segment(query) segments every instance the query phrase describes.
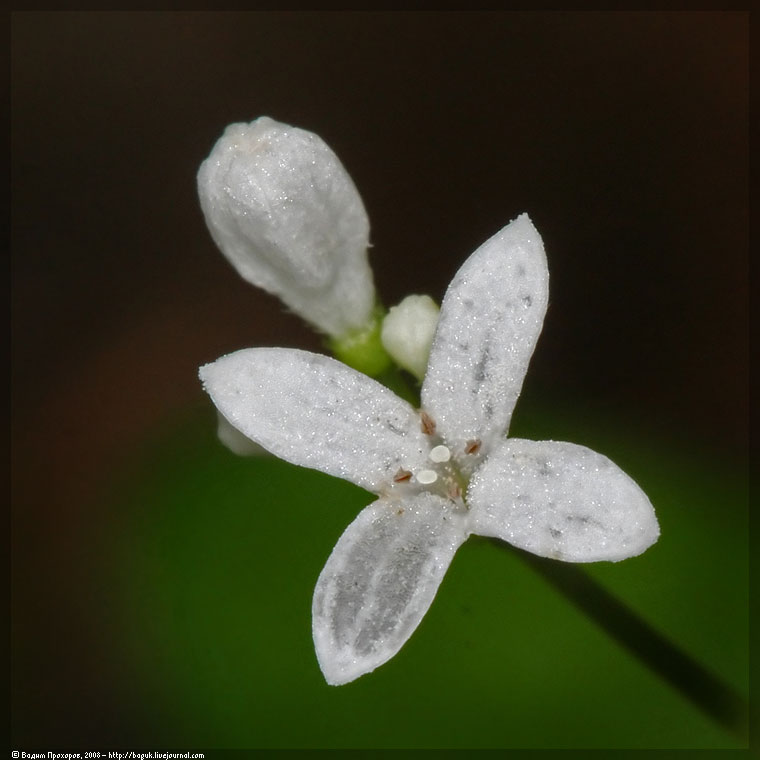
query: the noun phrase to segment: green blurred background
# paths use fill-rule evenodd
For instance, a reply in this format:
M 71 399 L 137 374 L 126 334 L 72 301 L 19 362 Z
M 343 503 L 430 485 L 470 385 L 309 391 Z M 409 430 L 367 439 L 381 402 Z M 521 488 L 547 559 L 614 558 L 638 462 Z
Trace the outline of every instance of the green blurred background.
M 565 439 L 590 446 L 613 458 L 647 490 L 661 520 L 662 539 L 650 552 L 621 564 L 591 566 L 591 575 L 734 689 L 747 694 L 748 632 L 747 429 L 748 13 L 14 13 L 11 18 L 12 266 L 12 658 L 13 748 L 549 747 L 696 748 L 743 746 L 593 624 L 509 549 L 474 538 L 460 550 L 426 619 L 399 655 L 372 675 L 339 689 L 324 685 L 309 634 L 313 585 L 338 536 L 371 497 L 353 486 L 269 459 L 237 459 L 215 442 L 215 417 L 196 381 L 196 366 L 242 346 L 279 345 L 320 350 L 320 340 L 271 298 L 242 282 L 214 248 L 197 207 L 195 172 L 226 124 L 264 114 L 317 132 L 334 148 L 354 178 L 371 216 L 375 282 L 388 305 L 415 291 L 439 297 L 464 257 L 518 213 L 528 211 L 545 240 L 552 278 L 550 308 L 512 431 L 526 437 Z

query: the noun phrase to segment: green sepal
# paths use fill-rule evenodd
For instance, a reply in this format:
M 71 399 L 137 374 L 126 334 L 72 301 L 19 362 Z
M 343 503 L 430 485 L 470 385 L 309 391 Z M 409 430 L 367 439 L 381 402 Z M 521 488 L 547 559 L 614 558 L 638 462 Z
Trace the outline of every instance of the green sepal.
M 383 346 L 381 340 L 381 331 L 383 319 L 386 313 L 384 307 L 377 305 L 374 310 L 370 321 L 363 327 L 337 338 L 329 338 L 328 347 L 337 359 L 351 367 L 371 377 L 375 378 L 387 371 L 392 366 L 392 359 Z

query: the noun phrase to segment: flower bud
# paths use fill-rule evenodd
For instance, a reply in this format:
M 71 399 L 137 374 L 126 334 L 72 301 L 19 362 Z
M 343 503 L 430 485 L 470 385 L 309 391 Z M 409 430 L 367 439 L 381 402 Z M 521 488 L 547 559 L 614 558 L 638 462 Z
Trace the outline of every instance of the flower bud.
M 386 350 L 399 366 L 407 370 L 421 381 L 425 375 L 429 356 L 438 321 L 439 309 L 433 299 L 426 295 L 410 295 L 397 305 L 391 308 L 385 317 L 382 328 L 381 339 Z
M 248 124 L 230 124 L 198 171 L 199 199 L 213 240 L 244 279 L 279 297 L 293 311 L 328 336 L 338 337 L 364 326 L 372 317 L 375 298 L 372 273 L 368 263 L 369 223 L 363 204 L 352 180 L 334 153 L 317 135 L 275 121 L 264 116 Z

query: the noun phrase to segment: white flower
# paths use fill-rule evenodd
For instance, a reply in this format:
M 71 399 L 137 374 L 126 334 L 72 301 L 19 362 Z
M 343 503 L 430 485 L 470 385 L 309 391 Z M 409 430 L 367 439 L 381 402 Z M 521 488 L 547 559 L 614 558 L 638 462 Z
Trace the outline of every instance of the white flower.
M 377 382 L 327 357 L 296 350 L 265 348 L 238 351 L 202 368 L 201 377 L 215 404 L 235 427 L 282 459 L 341 477 L 379 495 L 343 533 L 319 577 L 313 600 L 313 634 L 319 663 L 329 684 L 343 684 L 373 670 L 396 654 L 423 618 L 458 547 L 472 534 L 497 537 L 539 555 L 571 562 L 616 561 L 641 553 L 656 540 L 660 532 L 652 506 L 640 488 L 610 460 L 586 448 L 568 443 L 504 438 L 544 318 L 548 293 L 548 274 L 542 241 L 526 214 L 521 216 L 482 245 L 461 267 L 445 295 L 422 389 L 422 409 L 420 413 Z
M 372 274 L 368 263 L 369 223 L 364 206 L 352 180 L 332 150 L 317 135 L 262 116 L 249 124 L 239 123 L 228 126 L 198 171 L 198 188 L 201 206 L 210 232 L 217 245 L 243 278 L 277 296 L 294 312 L 326 334 L 337 338 L 364 327 L 372 320 L 375 296 Z

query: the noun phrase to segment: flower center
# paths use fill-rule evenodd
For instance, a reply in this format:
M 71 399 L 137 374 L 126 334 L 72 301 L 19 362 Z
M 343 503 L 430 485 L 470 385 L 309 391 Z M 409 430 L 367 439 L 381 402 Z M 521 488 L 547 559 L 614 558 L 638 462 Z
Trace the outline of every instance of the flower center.
M 451 453 L 448 447 L 442 444 L 434 447 L 429 454 L 429 459 L 433 464 L 433 468 L 429 469 L 423 469 L 417 472 L 415 478 L 418 483 L 425 485 L 430 485 L 434 483 L 438 480 L 440 473 L 445 479 L 449 474 L 450 466 L 443 468 L 435 466 L 441 465 L 450 461 L 451 457 Z
M 437 434 L 435 421 L 426 412 L 421 411 L 421 424 L 422 432 L 431 439 L 431 443 L 435 443 L 428 454 L 428 461 L 419 469 L 412 471 L 403 468 L 399 469 L 393 479 L 393 490 L 399 489 L 398 495 L 411 491 L 417 493 L 424 491 L 438 495 L 456 503 L 463 512 L 468 508 L 463 497 L 469 480 L 452 457 L 451 449 L 443 443 Z M 466 455 L 477 454 L 480 448 L 480 440 L 468 441 L 463 453 Z
M 416 492 L 426 491 L 458 503 L 462 509 L 466 508 L 462 496 L 465 484 L 463 479 L 451 457 L 451 452 L 447 446 L 441 444 L 434 447 L 429 453 L 427 465 L 415 472 L 401 469 L 394 478 L 394 486 L 404 486 Z

